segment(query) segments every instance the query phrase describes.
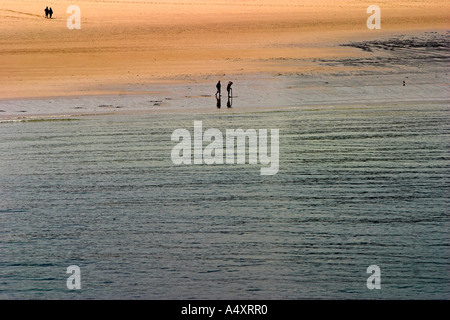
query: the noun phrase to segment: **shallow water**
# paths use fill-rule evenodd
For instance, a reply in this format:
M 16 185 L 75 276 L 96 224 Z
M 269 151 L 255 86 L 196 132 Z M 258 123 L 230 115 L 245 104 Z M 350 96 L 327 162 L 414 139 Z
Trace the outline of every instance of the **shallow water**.
M 450 299 L 448 220 L 449 115 L 447 106 L 429 104 L 385 107 L 349 107 L 298 109 L 277 112 L 225 114 L 223 109 L 214 114 L 85 117 L 71 121 L 37 121 L 0 124 L 0 298 L 13 299 L 111 298 L 118 299 L 308 299 L 321 298 L 344 299 Z M 234 129 L 280 129 L 280 170 L 275 176 L 260 176 L 261 165 L 173 165 L 170 155 L 174 144 L 170 136 L 176 128 L 186 128 L 192 132 L 194 119 L 203 121 L 203 128 Z M 68 290 L 66 268 L 77 264 L 81 270 L 81 290 Z M 381 290 L 368 290 L 366 268 L 377 264 L 381 270 Z

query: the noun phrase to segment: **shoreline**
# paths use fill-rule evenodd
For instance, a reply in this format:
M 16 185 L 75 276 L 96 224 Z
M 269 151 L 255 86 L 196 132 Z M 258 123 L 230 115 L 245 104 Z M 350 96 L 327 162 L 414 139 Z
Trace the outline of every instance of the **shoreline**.
M 338 110 L 347 109 L 364 109 L 368 108 L 377 109 L 395 109 L 401 106 L 407 106 L 413 109 L 415 106 L 432 105 L 448 106 L 448 99 L 443 98 L 441 99 L 417 100 L 400 100 L 390 101 L 387 99 L 384 101 L 373 101 L 319 102 L 312 104 L 306 104 L 294 106 L 275 106 L 232 108 L 223 107 L 219 109 L 213 107 L 183 108 L 179 109 L 171 108 L 166 109 L 160 108 L 123 109 L 121 108 L 113 110 L 115 106 L 107 107 L 113 109 L 106 111 L 95 109 L 86 110 L 83 112 L 74 112 L 39 113 L 23 115 L 16 114 L 5 116 L 0 115 L 0 123 L 27 122 L 52 121 L 66 121 L 109 116 L 140 116 L 163 115 L 219 115 L 248 114 L 272 112 L 287 112 L 295 110 L 299 110 L 307 112 L 312 111 Z

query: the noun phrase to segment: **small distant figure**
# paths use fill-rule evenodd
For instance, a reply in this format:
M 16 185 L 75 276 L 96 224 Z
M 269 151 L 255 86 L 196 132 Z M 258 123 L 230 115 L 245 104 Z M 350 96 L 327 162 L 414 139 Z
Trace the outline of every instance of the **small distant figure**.
M 407 85 L 406 84 L 404 80 L 403 82 L 403 86 Z
M 232 87 L 233 82 L 229 81 L 227 85 L 227 87 L 228 97 L 232 96 L 232 90 L 231 85 Z
M 217 90 L 216 95 L 216 97 L 218 93 L 220 98 L 221 94 L 221 84 L 219 80 L 218 83 L 216 85 Z
M 51 20 L 52 18 L 53 11 L 51 7 L 50 7 L 48 11 L 49 17 Z
M 45 13 L 45 18 L 47 19 L 49 15 L 49 11 L 48 6 L 47 6 L 44 11 Z

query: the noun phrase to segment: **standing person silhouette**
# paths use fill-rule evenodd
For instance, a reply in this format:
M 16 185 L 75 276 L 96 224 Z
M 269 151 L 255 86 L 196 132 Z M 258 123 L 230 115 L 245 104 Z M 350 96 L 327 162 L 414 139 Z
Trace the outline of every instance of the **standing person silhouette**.
M 44 11 L 45 11 L 45 18 L 48 18 L 49 12 L 48 6 L 47 6 Z
M 48 12 L 49 12 L 49 18 L 52 19 L 52 17 L 53 11 L 51 7 L 50 8 Z
M 218 93 L 220 98 L 221 94 L 221 86 L 220 79 L 216 85 L 217 90 L 216 95 L 216 97 Z
M 231 85 L 232 87 L 233 82 L 229 81 L 227 87 L 228 97 L 232 96 L 232 90 Z

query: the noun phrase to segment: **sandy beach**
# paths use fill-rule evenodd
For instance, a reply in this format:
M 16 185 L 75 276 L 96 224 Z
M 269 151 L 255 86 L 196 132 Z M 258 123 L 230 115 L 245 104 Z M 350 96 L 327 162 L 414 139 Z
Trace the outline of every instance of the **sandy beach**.
M 379 4 L 382 14 L 381 30 L 369 30 L 366 25 L 368 1 L 207 1 L 113 1 L 83 0 L 76 2 L 81 11 L 81 30 L 69 30 L 65 22 L 70 15 L 65 11 L 72 1 L 1 1 L 0 5 L 0 119 L 7 119 L 131 112 L 190 112 L 195 109 L 216 111 L 215 84 L 220 79 L 225 86 L 229 80 L 234 81 L 233 112 L 241 110 L 357 103 L 387 103 L 409 101 L 448 101 L 449 94 L 446 64 L 449 60 L 448 41 L 448 1 L 384 1 Z M 45 19 L 43 10 L 47 4 L 55 11 L 53 19 Z M 226 99 L 220 103 L 226 107 Z

